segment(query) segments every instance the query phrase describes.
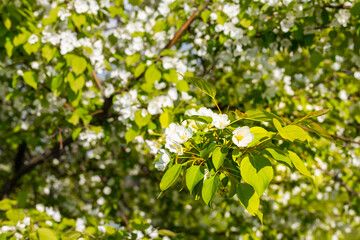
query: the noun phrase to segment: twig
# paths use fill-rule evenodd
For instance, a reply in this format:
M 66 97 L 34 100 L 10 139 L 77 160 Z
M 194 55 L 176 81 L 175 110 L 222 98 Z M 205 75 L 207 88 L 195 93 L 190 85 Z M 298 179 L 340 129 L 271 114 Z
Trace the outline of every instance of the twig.
M 184 32 L 188 28 L 191 23 L 199 13 L 200 13 L 206 8 L 210 1 L 206 1 L 202 7 L 197 9 L 190 17 L 181 27 L 178 31 L 174 36 L 173 38 L 160 52 L 160 54 L 163 50 L 171 48 L 178 40 Z
M 353 143 L 358 144 L 360 145 L 360 142 L 358 142 L 352 139 L 337 135 L 334 134 L 332 135 L 329 134 L 331 137 L 342 140 L 342 141 L 349 142 Z M 313 130 L 307 127 L 299 125 L 296 125 L 302 128 L 303 129 L 308 132 L 315 133 Z M 283 118 L 282 119 L 283 121 L 288 124 L 291 124 L 291 122 Z
M 95 81 L 97 86 L 101 91 L 103 94 L 103 88 L 96 74 L 95 70 L 92 70 L 92 75 Z
M 338 176 L 325 169 L 321 168 L 319 164 L 315 161 L 315 165 L 323 172 L 327 175 L 333 178 L 334 181 L 339 183 L 352 195 L 360 196 L 360 192 L 358 192 L 348 186 L 347 183 L 344 182 L 341 177 Z

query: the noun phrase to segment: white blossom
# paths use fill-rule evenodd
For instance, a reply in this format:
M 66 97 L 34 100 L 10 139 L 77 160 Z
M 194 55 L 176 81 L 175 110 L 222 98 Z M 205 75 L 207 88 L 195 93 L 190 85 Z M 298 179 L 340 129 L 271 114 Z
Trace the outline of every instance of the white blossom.
M 236 146 L 237 145 L 239 147 L 245 147 L 254 140 L 254 136 L 251 132 L 250 134 L 250 128 L 247 126 L 243 126 L 245 127 L 239 127 L 234 130 L 232 140 Z
M 166 150 L 160 149 L 160 153 L 162 153 L 162 154 L 157 162 L 154 162 L 154 165 L 156 169 L 160 171 L 164 171 L 167 165 L 170 161 L 170 155 Z
M 33 34 L 29 37 L 28 42 L 30 44 L 34 44 L 38 42 L 39 38 L 37 35 Z
M 213 118 L 212 125 L 213 125 L 218 129 L 223 129 L 229 125 L 230 124 L 230 120 L 228 120 L 228 115 L 226 114 L 213 114 L 212 117 Z

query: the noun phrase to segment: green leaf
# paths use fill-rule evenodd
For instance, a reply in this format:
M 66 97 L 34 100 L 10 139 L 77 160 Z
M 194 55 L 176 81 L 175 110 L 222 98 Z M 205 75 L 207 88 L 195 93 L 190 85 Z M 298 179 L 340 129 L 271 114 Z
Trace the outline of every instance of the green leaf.
M 244 181 L 252 186 L 260 197 L 264 192 L 271 181 L 273 177 L 273 169 L 270 161 L 266 158 L 260 155 L 256 155 L 255 157 L 250 156 L 246 156 L 242 159 L 240 167 L 241 176 Z
M 158 229 L 158 234 L 164 236 L 176 236 L 177 234 L 169 230 L 165 229 L 160 229 L 159 231 Z
M 186 185 L 190 192 L 191 195 L 192 193 L 192 192 L 197 183 L 203 179 L 204 177 L 204 167 L 202 166 L 196 165 L 198 166 L 191 166 L 191 167 L 187 169 L 186 176 Z
M 323 137 L 330 140 L 333 140 L 333 137 L 323 128 L 318 124 L 314 122 L 310 122 L 312 123 L 307 124 L 307 127 L 314 131 L 315 133 L 321 137 Z
M 86 19 L 85 15 L 82 15 L 72 14 L 71 18 L 75 26 L 79 29 L 81 29 L 81 26 L 85 24 L 86 23 Z
M 73 231 L 69 232 L 67 232 L 62 235 L 62 239 L 71 240 L 75 240 L 81 237 L 83 235 L 79 232 Z
M 131 229 L 143 231 L 147 229 L 148 227 L 149 229 L 150 224 L 145 221 L 146 220 L 138 219 L 134 219 L 130 220 L 130 225 Z
M 168 111 L 163 112 L 160 116 L 159 121 L 160 119 L 160 123 L 162 127 L 167 128 L 170 124 L 171 123 L 173 122 L 173 115 Z
M 184 120 L 189 119 L 194 120 L 200 122 L 209 124 L 212 123 L 213 119 L 210 117 L 205 116 L 191 115 L 192 116 L 188 115 L 184 115 L 183 118 Z
M 138 130 L 136 126 L 131 127 L 130 130 L 129 128 L 125 134 L 125 138 L 126 142 L 127 143 L 131 142 L 137 135 L 138 137 Z
M 170 187 L 176 180 L 180 174 L 182 167 L 182 165 L 180 164 L 176 164 L 174 165 L 166 171 L 164 175 L 161 180 L 160 185 L 160 190 L 163 191 L 164 191 Z
M 177 90 L 179 90 L 181 92 L 187 92 L 189 91 L 189 87 L 188 83 L 184 80 L 181 80 L 177 82 L 176 86 Z
M 72 139 L 75 140 L 76 140 L 80 133 L 82 129 L 81 128 L 77 128 L 73 130 L 72 135 Z
M 282 121 L 279 117 L 272 113 L 268 112 L 264 110 L 258 109 L 252 109 L 254 110 L 249 110 L 245 112 L 245 115 L 247 115 L 246 119 L 254 121 L 267 122 L 271 122 L 275 117 L 277 120 L 282 122 Z
M 173 69 L 170 69 L 169 72 L 164 74 L 164 76 L 165 80 L 171 83 L 176 83 L 178 80 L 178 76 L 177 72 Z
M 321 54 L 317 51 L 314 51 L 311 53 L 310 62 L 313 69 L 317 69 L 315 68 L 320 64 L 323 59 Z
M 27 84 L 35 89 L 37 89 L 37 86 L 38 80 L 37 76 L 35 72 L 29 71 L 30 72 L 25 72 L 23 76 L 24 80 Z
M 165 30 L 166 28 L 166 21 L 164 20 L 158 20 L 153 27 L 154 34 L 155 33 L 160 32 Z
M 157 68 L 155 64 L 151 65 L 146 71 L 145 74 L 145 78 L 146 82 L 151 83 L 152 83 L 152 84 L 161 79 L 161 73 Z
M 84 72 L 87 66 L 87 62 L 85 58 L 78 56 L 73 55 L 73 56 L 71 60 L 72 71 L 77 75 L 78 75 Z
M 350 11 L 350 13 L 354 16 L 360 15 L 360 2 L 356 2 L 358 3 L 355 3 L 352 7 Z
M 135 122 L 139 127 L 140 128 L 146 125 L 150 122 L 151 116 L 151 115 L 147 113 L 147 114 L 144 118 L 142 115 L 142 110 L 141 112 L 140 110 L 135 112 L 135 118 L 134 116 Z
M 53 94 L 58 94 L 60 91 L 59 90 L 61 87 L 63 83 L 63 79 L 61 75 L 58 75 L 54 77 L 51 81 L 51 90 L 55 93 Z
M 215 142 L 212 142 L 208 144 L 201 149 L 200 153 L 200 157 L 206 159 L 208 158 L 210 154 L 217 145 Z
M 24 49 L 28 55 L 32 55 L 30 54 L 37 52 L 37 50 L 38 50 L 40 46 L 40 42 L 39 41 L 34 44 L 30 44 L 29 42 L 26 42 L 23 46 Z
M 252 25 L 250 24 L 252 23 L 250 19 L 246 19 L 244 18 L 240 21 L 240 25 L 245 28 L 247 28 Z
M 238 186 L 237 191 L 237 195 L 242 205 L 250 214 L 254 216 L 258 214 L 258 212 L 260 201 L 259 196 L 253 188 L 253 187 L 247 184 L 241 183 Z
M 12 23 L 10 18 L 8 17 L 5 18 L 3 23 L 7 30 L 10 30 Z
M 37 228 L 38 237 L 39 235 L 39 240 L 58 240 L 56 232 L 51 229 L 45 228 L 39 228 L 38 230 Z
M 48 61 L 46 62 L 50 62 L 53 58 L 56 52 L 56 48 L 48 46 L 49 45 L 47 45 L 42 48 L 42 57 L 43 57 Z
M 11 39 L 8 37 L 5 38 L 5 42 L 4 46 L 7 54 L 10 59 L 13 53 L 14 46 Z
M 213 98 L 215 98 L 216 93 L 216 89 L 211 83 L 207 81 L 202 78 L 194 77 L 186 77 L 183 79 L 190 83 L 194 85 L 202 91 L 208 95 Z
M 289 140 L 292 142 L 297 139 L 301 141 L 306 141 L 307 137 L 306 133 L 303 129 L 298 126 L 294 125 L 288 125 L 284 127 L 281 126 L 280 122 L 276 119 L 274 117 L 273 121 L 274 125 L 278 131 L 282 138 Z
M 204 23 L 206 23 L 208 20 L 210 16 L 211 12 L 212 11 L 206 10 L 201 13 L 201 17 Z
M 9 209 L 11 210 L 6 211 L 6 217 L 11 221 L 14 223 L 18 223 L 16 222 L 23 220 L 25 217 L 24 213 L 22 213 L 24 212 L 18 209 Z
M 286 165 L 290 168 L 293 168 L 293 165 L 290 159 L 284 154 L 280 151 L 276 149 L 270 148 L 266 148 L 265 150 L 265 154 L 266 154 L 277 161 Z
M 219 182 L 219 175 L 216 175 L 209 178 L 205 179 L 202 190 L 202 197 L 205 203 L 210 207 L 211 201 L 217 190 Z
M 301 120 L 295 121 L 298 122 L 303 121 L 303 120 L 311 118 L 315 118 L 326 114 L 331 110 L 329 109 L 324 109 L 316 111 L 315 111 L 308 114 L 300 119 Z
M 139 61 L 140 59 L 140 55 L 141 54 L 137 53 L 136 54 L 128 56 L 126 56 L 126 60 L 124 61 L 126 61 L 126 65 L 129 66 Z
M 49 14 L 49 18 L 43 19 L 43 24 L 45 25 L 49 25 L 55 22 L 56 22 L 58 15 L 57 17 L 58 12 L 60 9 L 60 7 L 55 7 L 57 8 L 52 9 Z
M 29 35 L 30 34 L 25 34 L 29 32 L 27 32 L 25 33 L 21 33 L 15 36 L 13 40 L 13 42 L 14 46 L 18 46 L 22 44 L 26 43 L 27 39 L 28 41 Z
M 135 68 L 134 73 L 134 77 L 137 78 L 144 72 L 146 68 L 146 64 L 142 63 L 141 63 Z
M 83 88 L 85 84 L 85 79 L 84 75 L 80 75 L 80 76 L 76 78 L 76 79 L 72 77 L 68 78 L 69 84 L 70 84 L 70 88 L 75 92 L 77 92 Z
M 215 170 L 217 170 L 221 167 L 223 163 L 226 158 L 228 152 L 228 148 L 222 148 L 219 146 L 215 148 L 212 154 L 212 161 L 215 168 Z
M 229 199 L 233 197 L 236 193 L 237 189 L 237 185 L 236 181 L 231 178 L 230 179 L 230 189 L 227 195 L 227 196 Z
M 253 147 L 260 143 L 260 142 L 269 138 L 272 137 L 273 133 L 268 131 L 261 127 L 253 127 L 249 129 L 251 130 L 250 131 L 254 136 L 254 137 L 253 141 L 249 143 L 247 147 Z
M 313 179 L 310 173 L 301 159 L 299 158 L 297 154 L 291 151 L 288 151 L 288 155 L 291 161 L 294 165 L 297 170 L 302 174 L 305 176 L 309 177 L 309 178 Z

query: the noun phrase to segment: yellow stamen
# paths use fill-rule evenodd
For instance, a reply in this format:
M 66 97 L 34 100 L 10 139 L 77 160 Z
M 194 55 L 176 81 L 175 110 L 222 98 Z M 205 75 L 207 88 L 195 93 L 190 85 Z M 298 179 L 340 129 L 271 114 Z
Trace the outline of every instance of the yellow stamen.
M 244 137 L 241 135 L 237 135 L 235 138 L 239 141 L 241 141 Z

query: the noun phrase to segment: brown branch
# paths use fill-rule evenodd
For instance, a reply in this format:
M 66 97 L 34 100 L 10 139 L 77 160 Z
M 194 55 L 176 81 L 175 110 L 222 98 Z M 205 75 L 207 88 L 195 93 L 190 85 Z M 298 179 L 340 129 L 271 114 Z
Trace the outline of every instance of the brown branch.
M 4 188 L 0 195 L 0 199 L 8 197 L 11 192 L 15 189 L 18 184 L 20 179 L 26 174 L 30 172 L 37 166 L 54 158 L 60 157 L 64 152 L 62 149 L 74 142 L 73 141 L 72 137 L 70 137 L 61 142 L 56 144 L 53 148 L 49 149 L 43 154 L 36 156 L 32 158 L 9 179 L 4 187 Z M 96 125 L 104 123 L 108 117 L 110 109 L 112 105 L 112 95 L 110 98 L 106 98 L 104 104 L 102 108 L 102 113 L 97 115 L 97 118 L 94 118 L 90 123 Z
M 344 182 L 341 177 L 338 176 L 325 169 L 321 168 L 319 164 L 315 161 L 315 165 L 323 172 L 327 175 L 331 177 L 334 181 L 339 183 L 347 190 L 350 195 L 360 196 L 360 192 L 358 192 L 348 186 L 347 183 Z
M 198 14 L 200 13 L 206 8 L 210 1 L 206 1 L 203 6 L 197 9 L 190 17 L 181 27 L 178 31 L 174 36 L 173 38 L 160 52 L 160 54 L 163 50 L 171 48 L 174 45 L 189 26 Z
M 92 70 L 92 75 L 95 81 L 97 86 L 101 91 L 102 92 L 103 92 L 103 88 L 96 74 L 95 70 Z

